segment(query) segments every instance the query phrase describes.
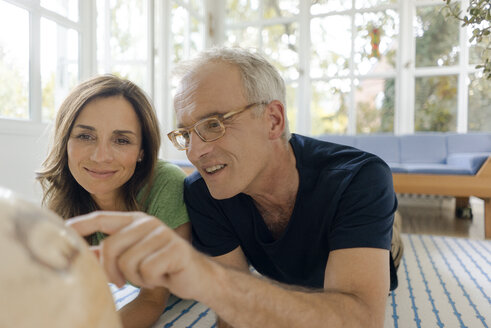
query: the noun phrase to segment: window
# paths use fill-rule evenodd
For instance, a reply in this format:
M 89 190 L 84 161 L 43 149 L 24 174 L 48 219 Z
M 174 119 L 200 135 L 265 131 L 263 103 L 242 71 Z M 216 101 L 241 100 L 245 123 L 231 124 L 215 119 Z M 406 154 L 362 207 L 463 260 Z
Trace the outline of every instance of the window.
M 18 33 L 0 33 L 0 117 L 8 118 L 25 119 L 29 119 L 29 16 L 29 12 L 25 9 L 14 6 L 4 1 L 0 1 L 0 31 L 16 30 Z
M 159 4 L 157 12 L 160 12 L 157 17 L 157 30 L 167 32 L 160 35 L 161 39 L 159 43 L 156 61 L 156 70 L 158 73 L 156 76 L 156 90 L 162 90 L 157 96 L 155 100 L 157 109 L 161 109 L 161 114 L 160 119 L 163 135 L 176 128 L 176 122 L 173 104 L 173 98 L 178 82 L 172 75 L 173 70 L 178 63 L 184 60 L 194 57 L 197 53 L 205 48 L 206 38 L 205 28 L 207 24 L 205 13 L 204 1 L 200 0 L 172 0 L 168 1 L 156 2 Z M 163 154 L 165 158 L 186 159 L 185 152 L 177 151 L 172 145 L 169 140 L 165 137 L 163 141 Z
M 132 80 L 142 87 L 153 100 L 164 133 L 176 127 L 172 102 L 176 81 L 169 78 L 176 63 L 194 56 L 201 50 L 214 44 L 236 45 L 258 49 L 267 55 L 285 79 L 287 91 L 287 113 L 292 131 L 308 135 L 328 133 L 351 134 L 378 133 L 410 133 L 424 131 L 491 131 L 491 81 L 484 79 L 474 65 L 485 61 L 482 57 L 483 45 L 469 42 L 470 30 L 442 12 L 444 2 L 440 0 L 267 0 L 171 0 L 167 1 L 145 0 L 0 0 L 0 29 L 13 32 L 0 34 L 0 125 L 17 120 L 26 125 L 52 121 L 61 102 L 72 88 L 82 80 L 99 73 L 112 73 Z M 176 153 L 164 138 L 163 157 L 184 158 L 183 152 Z M 465 11 L 469 1 L 461 0 L 461 10 Z
M 80 60 L 79 53 L 80 34 L 82 29 L 78 9 L 78 0 L 62 1 L 8 1 L 0 0 L 0 30 L 5 31 L 15 31 L 15 33 L 1 33 L 0 38 L 0 111 L 0 117 L 13 119 L 30 120 L 39 122 L 52 120 L 56 110 L 70 89 L 78 83 L 80 74 L 79 65 Z
M 291 131 L 296 131 L 298 109 L 298 100 L 297 96 L 300 85 L 300 61 L 301 49 L 299 30 L 299 20 L 300 0 L 262 1 L 248 1 L 226 0 L 225 23 L 225 45 L 232 46 L 237 45 L 243 47 L 260 49 L 273 63 L 280 72 L 285 80 L 287 91 L 287 107 L 290 126 Z
M 147 66 L 153 62 L 152 51 L 153 41 L 149 32 L 151 21 L 148 0 L 103 0 L 97 2 L 97 70 L 99 74 L 110 73 L 123 78 L 129 79 L 141 87 L 149 94 L 153 97 L 153 85 L 151 68 Z
M 481 61 L 482 46 L 468 43 L 469 30 L 461 27 L 458 21 L 444 14 L 442 1 L 432 0 L 399 1 L 395 0 L 328 0 L 306 1 L 291 0 L 253 1 L 226 0 L 225 44 L 257 48 L 269 56 L 286 80 L 288 99 L 287 106 L 291 129 L 296 132 L 311 135 L 327 133 L 352 134 L 375 133 L 409 133 L 421 131 L 489 131 L 491 118 L 490 81 L 481 78 L 474 66 Z M 461 8 L 465 10 L 466 1 L 462 1 Z
M 475 131 L 490 131 L 491 105 L 489 98 L 491 83 L 483 78 L 479 78 L 480 74 L 474 69 L 475 64 L 481 61 L 481 50 L 475 42 L 471 45 L 468 41 L 470 34 L 469 29 L 460 27 L 460 22 L 455 19 L 446 17 L 441 3 L 430 4 L 420 1 L 416 5 L 416 19 L 413 26 L 415 41 L 415 90 L 414 113 L 414 131 L 456 131 L 460 132 Z M 462 1 L 461 8 L 465 11 L 466 2 Z

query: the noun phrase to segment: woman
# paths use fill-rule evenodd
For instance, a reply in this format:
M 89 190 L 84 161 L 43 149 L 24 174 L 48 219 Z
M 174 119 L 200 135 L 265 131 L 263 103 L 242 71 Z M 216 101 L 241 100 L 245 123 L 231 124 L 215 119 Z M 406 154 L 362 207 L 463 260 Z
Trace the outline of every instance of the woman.
M 160 146 L 160 133 L 157 119 L 150 103 L 142 90 L 131 82 L 111 75 L 107 75 L 90 79 L 76 87 L 65 100 L 58 111 L 55 126 L 54 142 L 37 178 L 43 187 L 43 204 L 65 219 L 97 210 L 120 211 L 142 211 L 157 217 L 187 240 L 190 240 L 190 226 L 182 196 L 183 182 L 185 175 L 179 168 L 171 164 L 157 160 Z M 166 289 L 156 289 L 150 290 L 142 288 L 137 298 L 120 310 L 124 327 L 142 327 L 149 326 L 158 319 L 163 310 L 169 294 Z M 101 234 L 94 234 L 88 238 L 89 244 L 96 245 L 105 237 Z

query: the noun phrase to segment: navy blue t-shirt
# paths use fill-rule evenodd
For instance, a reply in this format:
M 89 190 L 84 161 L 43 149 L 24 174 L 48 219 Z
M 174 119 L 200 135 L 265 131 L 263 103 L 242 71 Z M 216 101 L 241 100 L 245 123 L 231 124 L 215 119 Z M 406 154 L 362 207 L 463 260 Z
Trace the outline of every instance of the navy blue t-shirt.
M 193 245 L 199 250 L 211 256 L 223 255 L 240 246 L 251 265 L 260 273 L 270 278 L 284 283 L 316 288 L 323 288 L 325 270 L 329 252 L 338 249 L 364 247 L 390 249 L 392 232 L 393 216 L 397 206 L 397 200 L 393 189 L 392 176 L 389 167 L 378 157 L 351 147 L 321 141 L 303 136 L 292 134 L 290 142 L 296 158 L 296 166 L 299 173 L 299 186 L 295 204 L 291 218 L 282 236 L 275 241 L 250 196 L 241 193 L 229 199 L 219 200 L 213 199 L 202 177 L 197 172 L 185 179 L 184 196 L 192 226 Z

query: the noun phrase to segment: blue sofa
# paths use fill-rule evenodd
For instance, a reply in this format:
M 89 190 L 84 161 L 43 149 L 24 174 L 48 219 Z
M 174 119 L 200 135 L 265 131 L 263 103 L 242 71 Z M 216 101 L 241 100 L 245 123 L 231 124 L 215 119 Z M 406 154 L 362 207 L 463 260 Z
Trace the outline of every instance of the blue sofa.
M 326 141 L 347 145 L 375 154 L 383 159 L 390 167 L 393 173 L 414 173 L 437 174 L 466 175 L 475 175 L 491 154 L 491 133 L 458 134 L 454 133 L 417 133 L 419 134 L 403 135 L 399 136 L 382 134 L 349 136 L 337 135 L 321 135 L 316 138 Z
M 387 162 L 392 171 L 395 191 L 399 193 L 430 194 L 454 196 L 458 199 L 457 204 L 465 204 L 470 196 L 475 196 L 481 198 L 485 201 L 485 238 L 491 238 L 491 133 L 470 133 L 466 134 L 450 133 L 418 133 L 398 136 L 386 134 L 364 135 L 351 136 L 343 135 L 322 135 L 316 137 L 322 140 L 351 146 L 377 155 Z

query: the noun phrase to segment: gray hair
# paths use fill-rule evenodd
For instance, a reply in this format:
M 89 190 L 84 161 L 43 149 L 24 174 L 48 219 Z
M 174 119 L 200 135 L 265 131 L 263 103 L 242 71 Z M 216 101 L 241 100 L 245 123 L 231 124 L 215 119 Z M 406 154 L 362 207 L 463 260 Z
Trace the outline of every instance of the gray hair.
M 237 66 L 240 70 L 246 98 L 249 103 L 259 103 L 264 102 L 269 103 L 274 100 L 280 101 L 283 105 L 285 109 L 285 126 L 282 137 L 287 142 L 291 136 L 289 129 L 288 119 L 286 113 L 286 97 L 285 84 L 277 69 L 263 56 L 258 53 L 238 47 L 229 48 L 227 47 L 214 47 L 203 51 L 195 58 L 182 63 L 175 68 L 175 73 L 181 77 L 191 73 L 199 71 L 199 68 L 210 62 L 215 62 L 219 61 L 228 63 Z M 257 114 L 262 114 L 263 108 Z

